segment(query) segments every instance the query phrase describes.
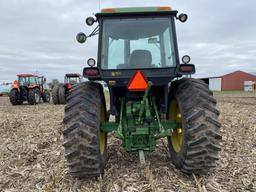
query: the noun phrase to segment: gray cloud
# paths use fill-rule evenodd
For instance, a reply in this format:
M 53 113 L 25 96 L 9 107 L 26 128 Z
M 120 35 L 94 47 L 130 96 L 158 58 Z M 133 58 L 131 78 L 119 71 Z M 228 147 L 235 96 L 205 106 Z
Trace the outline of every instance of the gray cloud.
M 16 73 L 25 73 L 38 71 L 43 74 L 49 79 L 56 77 L 61 80 L 66 72 L 81 72 L 86 63 L 86 59 L 90 57 L 95 57 L 97 53 L 97 38 L 88 39 L 87 43 L 83 45 L 76 44 L 75 38 L 76 32 L 83 31 L 88 33 L 93 29 L 85 26 L 84 19 L 99 10 L 99 1 L 69 0 L 54 1 L 50 0 L 10 0 L 0 2 L 0 71 L 1 73 L 0 80 L 6 79 L 10 80 L 14 79 Z M 147 0 L 135 1 L 115 0 L 105 1 L 101 0 L 101 7 L 148 6 L 169 5 L 176 9 L 189 15 L 189 21 L 185 24 L 177 23 L 177 29 L 180 55 L 189 54 L 197 68 L 197 76 L 212 76 L 219 75 L 236 70 L 244 70 L 250 72 L 255 71 L 256 37 L 255 38 L 256 27 L 255 23 L 256 17 L 254 11 L 256 4 L 255 0 L 240 1 L 238 2 L 229 0 L 225 1 L 220 0 L 212 1 L 199 0 L 195 1 L 189 0 L 174 1 L 166 0 L 159 1 Z

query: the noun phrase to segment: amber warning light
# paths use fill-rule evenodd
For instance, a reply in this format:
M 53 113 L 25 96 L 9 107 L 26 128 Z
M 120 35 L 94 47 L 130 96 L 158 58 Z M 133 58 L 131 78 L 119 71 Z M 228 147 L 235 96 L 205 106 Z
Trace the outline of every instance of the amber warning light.
M 140 71 L 136 71 L 134 75 L 131 79 L 127 86 L 129 91 L 144 91 L 146 90 L 148 85 L 147 80 L 143 73 Z

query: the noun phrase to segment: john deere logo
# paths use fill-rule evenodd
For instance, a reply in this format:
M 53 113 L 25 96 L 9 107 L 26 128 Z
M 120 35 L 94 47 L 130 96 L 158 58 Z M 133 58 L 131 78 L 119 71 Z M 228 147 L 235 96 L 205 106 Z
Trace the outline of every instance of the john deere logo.
M 110 74 L 114 77 L 116 76 L 120 76 L 121 74 L 121 72 L 119 71 L 115 71 Z

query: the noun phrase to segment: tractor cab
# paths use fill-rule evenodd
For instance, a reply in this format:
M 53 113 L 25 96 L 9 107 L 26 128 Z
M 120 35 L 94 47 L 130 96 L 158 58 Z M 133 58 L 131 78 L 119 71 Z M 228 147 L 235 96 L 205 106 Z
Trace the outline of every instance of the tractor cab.
M 65 73 L 64 82 L 66 84 L 72 84 L 72 85 L 76 84 L 81 83 L 81 75 L 77 73 L 67 73 L 66 75 Z
M 16 79 L 13 83 L 13 87 L 14 85 L 25 86 L 30 86 L 39 85 L 40 83 L 39 79 L 37 78 L 39 77 L 31 74 L 18 74 L 17 77 L 17 81 Z
M 82 82 L 81 77 L 81 75 L 77 73 L 67 73 L 66 75 L 65 73 L 64 82 L 65 87 L 66 85 L 67 90 L 70 90 L 72 87 L 74 85 Z
M 167 111 L 167 104 L 169 83 L 176 77 L 180 77 L 184 74 L 192 74 L 196 71 L 194 65 L 188 64 L 190 60 L 189 56 L 183 57 L 183 65 L 180 64 L 175 26 L 175 20 L 177 19 L 184 23 L 187 19 L 187 15 L 183 14 L 177 15 L 178 12 L 170 7 L 144 7 L 140 8 L 127 8 L 105 9 L 96 14 L 96 18 L 91 17 L 87 18 L 86 22 L 89 26 L 98 23 L 98 25 L 88 37 L 82 33 L 77 34 L 77 40 L 81 43 L 85 42 L 87 38 L 97 34 L 99 35 L 98 48 L 98 54 L 97 67 L 95 59 L 90 58 L 87 63 L 90 67 L 84 68 L 83 75 L 89 79 L 94 80 L 102 80 L 106 82 L 110 91 L 111 113 L 115 115 L 120 108 L 119 98 L 124 97 L 129 100 L 139 100 L 143 97 L 144 92 L 147 87 L 148 82 L 152 82 L 151 93 L 157 96 L 157 100 L 162 102 L 157 104 L 162 108 L 163 112 Z M 138 73 L 143 77 L 141 86 L 137 82 L 135 88 L 129 89 L 129 85 Z M 181 70 L 186 66 L 186 71 Z
M 17 82 L 19 86 L 22 86 L 26 88 L 32 88 L 37 87 L 43 92 L 46 81 L 46 78 L 44 76 L 40 76 L 29 74 L 19 74 L 17 75 L 18 79 L 17 81 L 16 79 L 16 84 Z

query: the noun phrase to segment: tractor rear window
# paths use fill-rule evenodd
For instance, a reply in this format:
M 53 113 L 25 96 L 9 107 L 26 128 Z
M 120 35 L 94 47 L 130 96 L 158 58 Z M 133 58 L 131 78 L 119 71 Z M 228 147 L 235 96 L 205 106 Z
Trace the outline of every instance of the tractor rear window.
M 78 77 L 67 77 L 65 80 L 66 83 L 75 84 L 76 84 L 80 82 L 80 78 Z
M 103 22 L 102 49 L 101 60 L 101 69 L 123 69 L 146 68 L 154 68 L 173 67 L 176 65 L 175 61 L 176 61 L 174 49 L 174 42 L 172 26 L 170 18 L 153 18 L 115 19 L 105 19 Z

